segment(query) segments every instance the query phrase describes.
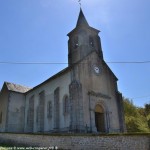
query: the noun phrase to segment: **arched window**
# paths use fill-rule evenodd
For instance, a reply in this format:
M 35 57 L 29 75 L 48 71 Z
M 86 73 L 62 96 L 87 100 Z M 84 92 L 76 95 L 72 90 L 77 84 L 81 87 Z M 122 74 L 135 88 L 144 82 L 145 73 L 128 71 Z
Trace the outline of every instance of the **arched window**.
M 41 91 L 39 94 L 39 100 L 38 115 L 38 130 L 39 132 L 43 132 L 44 130 L 44 118 L 45 114 L 44 116 L 45 110 L 45 91 Z
M 52 116 L 52 102 L 50 101 L 48 101 L 47 106 L 47 118 L 51 118 Z
M 89 45 L 92 47 L 94 47 L 94 41 L 92 36 L 90 36 L 89 39 Z
M 64 105 L 63 111 L 64 109 L 64 114 L 68 114 L 69 112 L 69 100 L 68 96 L 65 96 L 63 102 L 63 107 Z
M 60 104 L 60 89 L 61 88 L 57 87 L 54 92 L 54 112 L 53 110 L 54 114 L 54 127 L 57 131 L 60 127 L 60 106 L 59 108 Z
M 29 132 L 33 132 L 34 124 L 34 95 L 30 97 L 29 100 L 29 106 L 27 116 L 27 122 L 28 130 Z

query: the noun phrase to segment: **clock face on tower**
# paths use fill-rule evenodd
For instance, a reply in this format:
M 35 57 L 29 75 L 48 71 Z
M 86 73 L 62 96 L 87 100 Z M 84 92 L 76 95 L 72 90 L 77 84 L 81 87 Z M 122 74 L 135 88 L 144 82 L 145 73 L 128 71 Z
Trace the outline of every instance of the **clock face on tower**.
M 101 69 L 100 66 L 96 65 L 94 65 L 93 68 L 95 74 L 99 75 L 101 73 Z
M 100 72 L 100 71 L 99 67 L 95 66 L 94 69 L 95 73 L 99 74 Z

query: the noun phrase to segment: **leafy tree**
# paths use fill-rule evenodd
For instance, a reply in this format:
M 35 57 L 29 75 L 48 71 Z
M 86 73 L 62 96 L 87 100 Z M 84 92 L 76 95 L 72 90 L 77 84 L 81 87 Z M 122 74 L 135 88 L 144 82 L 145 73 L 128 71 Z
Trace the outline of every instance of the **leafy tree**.
M 145 111 L 147 114 L 148 116 L 150 113 L 150 104 L 145 104 Z
M 145 112 L 148 124 L 148 125 L 150 129 L 150 104 L 145 104 Z
M 125 120 L 126 124 L 127 132 L 150 132 L 150 104 L 146 104 L 145 107 L 146 108 L 139 108 L 134 105 L 132 101 L 127 98 L 123 98 L 124 104 Z

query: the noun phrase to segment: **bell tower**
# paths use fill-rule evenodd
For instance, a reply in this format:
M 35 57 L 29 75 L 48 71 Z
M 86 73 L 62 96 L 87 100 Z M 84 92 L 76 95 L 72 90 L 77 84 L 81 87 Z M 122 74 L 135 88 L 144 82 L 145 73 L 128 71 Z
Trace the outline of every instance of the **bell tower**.
M 98 34 L 100 31 L 94 28 L 90 27 L 85 17 L 81 8 L 80 7 L 80 11 L 76 26 L 71 32 L 66 35 L 69 37 L 68 44 L 68 60 L 69 66 L 73 65 L 73 64 L 77 63 L 83 59 L 89 54 L 93 51 L 96 51 L 100 58 L 101 59 L 103 59 L 103 55 L 101 45 L 101 41 L 99 36 L 98 35 Z

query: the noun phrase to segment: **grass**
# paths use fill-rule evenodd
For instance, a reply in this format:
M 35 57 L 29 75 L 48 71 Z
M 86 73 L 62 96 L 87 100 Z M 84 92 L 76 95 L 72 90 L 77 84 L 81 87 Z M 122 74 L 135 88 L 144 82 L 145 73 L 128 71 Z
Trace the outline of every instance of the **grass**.
M 1 147 L 0 145 L 0 150 L 8 150 L 8 148 L 6 147 Z

